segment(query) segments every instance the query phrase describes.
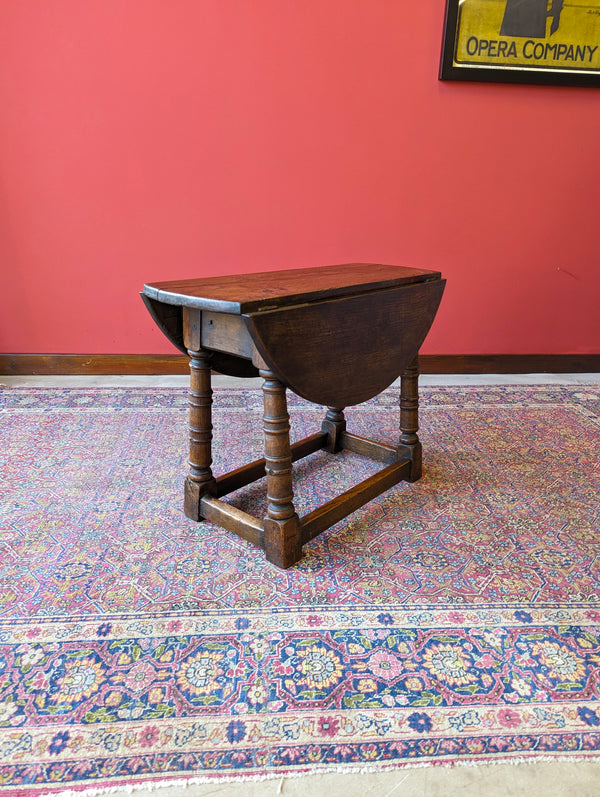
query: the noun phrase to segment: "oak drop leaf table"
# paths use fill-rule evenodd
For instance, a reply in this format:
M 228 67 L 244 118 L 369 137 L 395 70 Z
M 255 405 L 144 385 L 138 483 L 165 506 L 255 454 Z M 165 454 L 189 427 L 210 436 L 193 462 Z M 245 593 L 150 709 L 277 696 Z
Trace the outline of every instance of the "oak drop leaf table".
M 286 569 L 300 560 L 304 544 L 401 480 L 414 481 L 421 477 L 421 445 L 418 438 L 418 351 L 431 327 L 446 283 L 438 272 L 375 264 L 346 264 L 331 266 L 145 284 L 141 295 L 153 318 L 172 343 L 190 356 L 189 425 L 189 473 L 185 482 L 184 510 L 189 519 L 211 521 L 262 548 L 269 562 Z M 217 478 L 212 474 L 211 370 L 237 377 L 263 377 L 265 457 Z M 333 453 L 346 449 L 385 464 L 379 472 L 300 519 L 293 505 L 292 463 L 320 449 Z M 394 448 L 348 433 L 343 409 L 374 397 L 401 376 L 399 444 Z M 286 387 L 309 401 L 328 407 L 320 431 L 290 446 Z M 267 474 L 267 515 L 262 521 L 219 499 Z

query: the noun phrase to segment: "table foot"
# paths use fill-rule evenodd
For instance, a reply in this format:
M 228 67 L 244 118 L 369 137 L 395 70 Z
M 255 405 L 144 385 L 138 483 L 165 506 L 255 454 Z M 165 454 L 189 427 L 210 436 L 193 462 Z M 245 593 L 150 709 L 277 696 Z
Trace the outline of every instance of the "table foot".
M 184 512 L 187 517 L 198 522 L 203 519 L 200 509 L 200 500 L 203 495 L 215 493 L 216 485 L 211 469 L 212 459 L 212 430 L 211 415 L 212 401 L 210 352 L 187 350 L 190 357 L 189 419 L 189 471 L 184 488 Z
M 279 568 L 286 569 L 297 563 L 302 557 L 302 527 L 298 517 L 295 513 L 294 516 L 284 521 L 278 521 L 268 517 L 264 518 L 264 532 L 263 545 L 266 559 Z
M 412 483 L 422 477 L 422 448 L 417 433 L 419 427 L 418 414 L 418 381 L 419 371 L 417 357 L 413 362 L 401 375 L 400 412 L 400 437 L 397 449 L 398 458 L 407 457 L 411 460 L 410 472 L 407 480 Z

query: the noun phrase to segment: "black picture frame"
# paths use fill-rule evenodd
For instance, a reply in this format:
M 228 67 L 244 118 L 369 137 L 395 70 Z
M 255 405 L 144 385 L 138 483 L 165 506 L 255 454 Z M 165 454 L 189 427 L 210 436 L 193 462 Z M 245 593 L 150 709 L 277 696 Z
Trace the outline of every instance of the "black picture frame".
M 600 0 L 589 0 L 586 6 L 576 5 L 566 0 L 446 0 L 446 9 L 439 78 L 446 81 L 469 81 L 592 87 L 600 87 Z M 468 32 L 477 30 L 477 23 L 484 32 L 493 19 L 496 24 L 494 30 L 498 32 L 494 37 L 482 38 Z M 585 31 L 586 17 L 582 14 L 588 14 L 590 34 L 588 38 L 583 35 L 579 43 L 573 41 L 573 35 Z M 561 18 L 566 18 L 569 24 L 563 25 L 569 37 L 568 42 L 560 40 Z M 544 2 L 547 6 L 542 21 L 540 17 L 540 7 Z M 506 19 L 512 6 L 516 11 L 506 25 Z M 526 30 L 534 31 L 533 35 L 527 36 Z

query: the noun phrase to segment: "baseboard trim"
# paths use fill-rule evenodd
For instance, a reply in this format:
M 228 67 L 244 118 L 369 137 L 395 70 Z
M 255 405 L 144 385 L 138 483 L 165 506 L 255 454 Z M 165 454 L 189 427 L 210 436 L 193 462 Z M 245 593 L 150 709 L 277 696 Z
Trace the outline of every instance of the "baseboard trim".
M 477 355 L 469 354 L 467 355 L 422 355 L 420 359 L 420 372 L 431 374 L 515 374 L 538 373 L 600 373 L 600 354 L 493 354 Z
M 188 358 L 182 355 L 126 354 L 0 354 L 0 375 L 161 375 L 189 373 Z M 495 354 L 491 355 L 420 355 L 420 372 L 430 374 L 477 374 L 568 373 L 600 373 L 600 354 Z
M 184 355 L 121 354 L 93 354 L 89 355 L 73 354 L 0 354 L 0 374 L 7 375 L 154 375 L 189 374 L 189 359 Z

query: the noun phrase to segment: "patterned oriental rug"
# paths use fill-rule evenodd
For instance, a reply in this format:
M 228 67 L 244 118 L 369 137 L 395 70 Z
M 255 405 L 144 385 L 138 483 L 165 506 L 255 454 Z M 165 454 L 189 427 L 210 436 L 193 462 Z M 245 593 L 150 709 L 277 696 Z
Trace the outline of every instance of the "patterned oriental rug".
M 509 761 L 548 757 L 596 757 L 600 751 L 600 544 L 599 487 L 600 387 L 594 386 L 421 388 L 421 437 L 426 458 L 423 480 L 393 488 L 310 543 L 299 565 L 285 572 L 267 563 L 261 551 L 223 529 L 186 520 L 182 512 L 182 481 L 186 471 L 186 391 L 182 389 L 4 389 L 1 394 L 2 475 L 0 591 L 0 794 L 25 795 L 191 779 L 280 777 L 300 773 L 378 769 L 420 764 Z M 261 390 L 215 390 L 215 473 L 223 472 L 262 455 Z M 316 454 L 296 465 L 297 507 L 302 515 L 379 467 L 352 454 Z M 347 411 L 350 430 L 394 445 L 397 439 L 398 391 L 392 387 L 375 400 Z M 324 411 L 290 395 L 293 437 L 317 431 Z M 262 482 L 232 496 L 231 501 L 257 515 L 263 513 Z

